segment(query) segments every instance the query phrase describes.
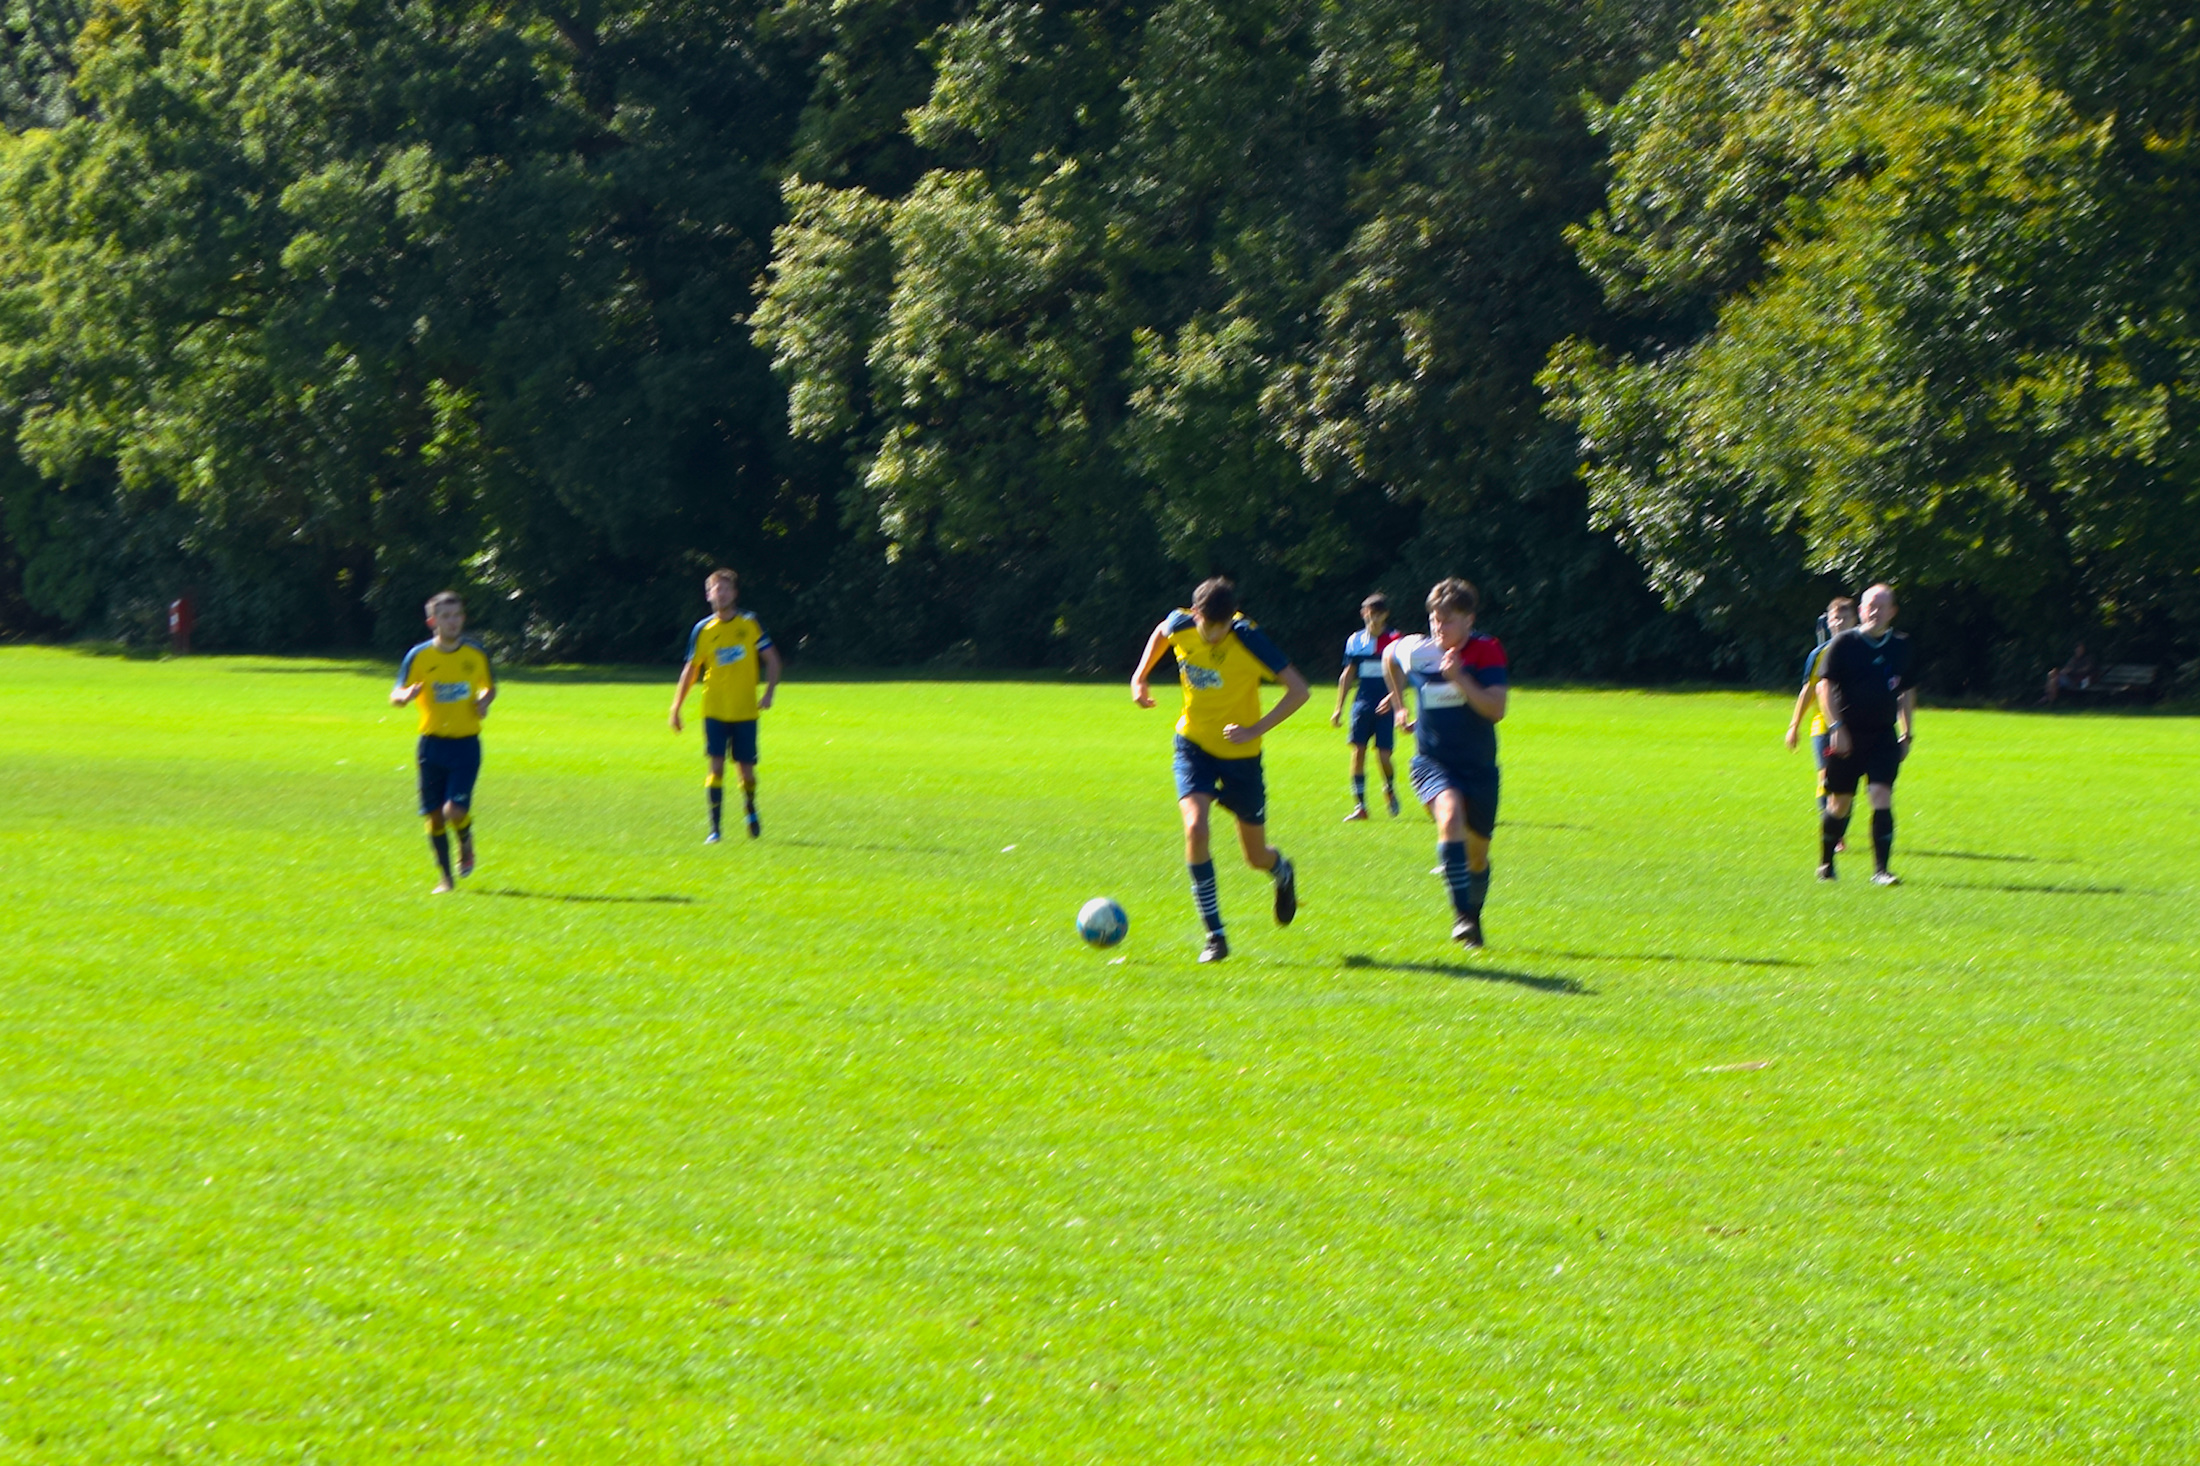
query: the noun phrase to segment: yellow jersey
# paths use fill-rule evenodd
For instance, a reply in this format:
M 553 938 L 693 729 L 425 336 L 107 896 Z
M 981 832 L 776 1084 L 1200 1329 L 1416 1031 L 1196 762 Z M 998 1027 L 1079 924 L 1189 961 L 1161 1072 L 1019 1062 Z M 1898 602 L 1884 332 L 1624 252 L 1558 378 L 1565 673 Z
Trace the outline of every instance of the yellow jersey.
M 1816 694 L 1818 682 L 1822 681 L 1827 654 L 1831 645 L 1830 641 L 1815 647 L 1807 660 L 1804 689 L 1812 694 L 1810 703 L 1811 709 L 1810 736 L 1816 737 L 1825 735 L 1827 731 L 1823 708 Z
M 489 657 L 479 643 L 465 638 L 452 650 L 441 649 L 432 638 L 410 649 L 400 666 L 396 685 L 401 688 L 418 683 L 421 689 L 417 697 L 421 734 L 449 738 L 473 737 L 480 732 L 481 720 L 475 709 L 476 699 L 495 686 Z
M 703 714 L 719 721 L 752 721 L 758 717 L 759 654 L 774 644 L 753 614 L 738 610 L 728 617 L 713 615 L 697 622 L 691 634 L 687 659 L 703 683 Z
M 1191 611 L 1179 609 L 1164 623 L 1169 644 L 1176 656 L 1185 701 L 1175 731 L 1207 752 L 1224 760 L 1258 756 L 1260 739 L 1234 744 L 1224 739 L 1223 730 L 1229 724 L 1252 725 L 1263 715 L 1259 691 L 1262 681 L 1273 681 L 1288 665 L 1288 658 L 1252 621 L 1240 615 L 1219 643 L 1208 643 Z

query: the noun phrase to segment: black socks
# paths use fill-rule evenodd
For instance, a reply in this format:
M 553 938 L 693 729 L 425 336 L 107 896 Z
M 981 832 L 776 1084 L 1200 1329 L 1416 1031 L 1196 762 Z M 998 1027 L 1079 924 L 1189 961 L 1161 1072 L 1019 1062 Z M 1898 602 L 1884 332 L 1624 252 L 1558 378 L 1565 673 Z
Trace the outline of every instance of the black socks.
M 1878 872 L 1887 870 L 1893 842 L 1895 822 L 1892 810 L 1873 810 L 1871 823 L 1875 868 Z
M 446 882 L 453 881 L 449 835 L 442 831 L 437 831 L 430 834 L 430 842 L 439 868 Z
M 1850 816 L 1827 813 L 1822 817 L 1821 832 L 1821 866 L 1830 868 L 1834 863 L 1836 846 L 1844 840 L 1850 821 Z

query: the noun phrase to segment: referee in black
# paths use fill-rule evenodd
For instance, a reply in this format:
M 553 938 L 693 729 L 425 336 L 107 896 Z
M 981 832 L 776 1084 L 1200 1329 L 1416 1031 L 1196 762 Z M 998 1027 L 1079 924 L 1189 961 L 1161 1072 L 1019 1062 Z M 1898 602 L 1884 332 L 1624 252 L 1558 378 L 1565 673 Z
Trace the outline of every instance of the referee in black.
M 1897 609 L 1893 588 L 1881 582 L 1864 591 L 1859 607 L 1860 625 L 1841 633 L 1827 646 L 1818 693 L 1828 736 L 1819 880 L 1836 879 L 1835 850 L 1847 833 L 1857 784 L 1865 781 L 1871 810 L 1875 885 L 1895 886 L 1900 880 L 1888 868 L 1894 833 L 1892 795 L 1899 768 L 1913 744 L 1915 695 L 1910 676 L 1911 648 L 1907 636 L 1891 630 Z

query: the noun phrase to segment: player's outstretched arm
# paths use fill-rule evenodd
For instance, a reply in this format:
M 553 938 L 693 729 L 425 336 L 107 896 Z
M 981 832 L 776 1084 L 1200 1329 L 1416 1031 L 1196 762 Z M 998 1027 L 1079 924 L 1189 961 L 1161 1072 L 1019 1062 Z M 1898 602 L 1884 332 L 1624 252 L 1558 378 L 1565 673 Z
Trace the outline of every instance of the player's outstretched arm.
M 1149 683 L 1152 670 L 1169 646 L 1167 620 L 1156 625 L 1142 653 L 1131 682 L 1131 696 L 1138 706 L 1148 708 L 1155 706 Z
M 684 663 L 677 683 L 668 720 L 669 727 L 675 734 L 683 730 L 682 708 L 696 677 L 696 663 L 691 660 Z
M 775 647 L 767 646 L 761 650 L 761 658 L 766 675 L 767 684 L 759 699 L 759 711 L 770 709 L 783 673 L 782 661 Z

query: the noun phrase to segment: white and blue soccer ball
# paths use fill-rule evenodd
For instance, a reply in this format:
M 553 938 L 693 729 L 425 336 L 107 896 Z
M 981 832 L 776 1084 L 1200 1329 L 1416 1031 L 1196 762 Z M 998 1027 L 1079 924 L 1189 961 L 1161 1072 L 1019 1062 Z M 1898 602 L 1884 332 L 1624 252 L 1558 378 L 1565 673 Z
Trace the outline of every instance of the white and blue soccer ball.
M 1127 934 L 1129 923 L 1127 914 L 1122 906 L 1111 897 L 1094 897 L 1079 910 L 1076 929 L 1084 941 L 1097 948 L 1109 948 L 1121 942 Z

